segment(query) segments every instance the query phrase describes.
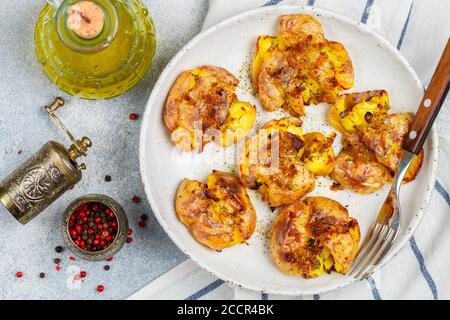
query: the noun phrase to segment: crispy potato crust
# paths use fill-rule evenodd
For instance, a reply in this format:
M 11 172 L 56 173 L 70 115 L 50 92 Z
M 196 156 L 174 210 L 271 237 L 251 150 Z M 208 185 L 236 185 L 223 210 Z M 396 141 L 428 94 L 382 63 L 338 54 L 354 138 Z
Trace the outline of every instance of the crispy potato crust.
M 270 233 L 270 246 L 274 262 L 280 270 L 288 274 L 299 275 L 305 278 L 313 278 L 334 270 L 343 274 L 347 273 L 354 259 L 360 238 L 359 226 L 356 220 L 349 217 L 347 209 L 334 200 L 323 197 L 309 197 L 302 201 L 297 201 L 281 208 L 272 226 Z
M 394 114 L 382 114 L 374 118 L 372 122 L 361 133 L 361 140 L 367 147 L 373 151 L 378 161 L 387 167 L 392 178 L 397 170 L 402 154 L 402 145 L 409 131 L 413 119 L 413 115 L 409 113 L 396 113 Z M 423 147 L 418 155 L 414 157 L 412 162 L 404 178 L 403 182 L 409 182 L 415 179 L 421 167 L 424 156 Z
M 292 14 L 288 15 L 284 15 L 280 17 L 280 36 L 286 40 L 284 41 L 294 41 L 289 43 L 290 47 L 291 46 L 299 44 L 312 40 L 319 42 L 324 41 L 324 31 L 320 22 L 313 17 L 309 15 L 301 14 Z
M 273 111 L 281 107 L 294 116 L 304 115 L 304 105 L 317 104 L 322 102 L 333 103 L 339 91 L 353 87 L 354 79 L 352 61 L 343 45 L 337 42 L 328 41 L 324 37 L 323 30 L 319 22 L 311 16 L 302 14 L 293 15 L 285 15 L 280 18 L 280 33 L 277 37 L 265 36 L 260 36 L 257 41 L 254 59 L 252 65 L 252 79 L 254 90 L 258 95 L 264 108 L 268 111 Z
M 247 138 L 241 154 L 239 167 L 241 180 L 246 187 L 253 189 L 258 189 L 264 199 L 271 207 L 275 207 L 291 203 L 303 196 L 314 189 L 315 182 L 315 178 L 305 163 L 301 160 L 304 149 L 304 139 L 302 135 L 302 121 L 297 118 L 289 117 L 278 120 L 272 120 L 267 123 L 259 130 L 255 136 Z
M 342 187 L 361 193 L 371 193 L 379 189 L 395 175 L 402 152 L 402 144 L 409 130 L 412 119 L 412 115 L 408 113 L 400 113 L 388 114 L 390 107 L 388 93 L 384 90 L 368 91 L 340 95 L 334 105 L 330 108 L 328 116 L 332 126 L 343 134 L 343 149 L 337 157 L 331 177 L 337 181 Z M 418 173 L 423 160 L 423 149 L 414 159 L 404 178 L 404 182 L 412 181 Z
M 199 152 L 203 151 L 203 146 L 213 140 L 226 147 L 243 138 L 253 126 L 256 116 L 256 108 L 249 103 L 238 101 L 235 90 L 239 82 L 231 73 L 220 67 L 206 65 L 195 69 L 184 71 L 177 79 L 171 89 L 167 98 L 164 111 L 164 120 L 167 127 L 171 132 L 171 140 L 180 149 L 187 152 L 195 150 Z
M 332 145 L 334 140 L 336 136 L 336 132 L 332 132 L 329 137 L 325 137 L 322 133 L 318 132 L 312 132 L 304 135 L 305 143 L 304 151 L 302 156 L 302 160 L 306 163 L 310 171 L 317 176 L 325 176 L 329 175 L 332 171 L 334 166 L 335 158 L 334 151 Z
M 386 114 L 390 108 L 388 93 L 384 90 L 374 90 L 372 91 L 359 92 L 340 95 L 328 112 L 328 117 L 330 122 L 335 129 L 344 134 L 347 133 L 352 133 L 358 130 L 363 130 L 368 125 L 368 121 L 381 114 Z
M 424 149 L 422 148 L 419 153 L 413 159 L 403 179 L 403 182 L 406 183 L 413 181 L 416 177 L 420 170 L 423 162 L 424 156 Z
M 180 185 L 176 194 L 175 205 L 177 215 L 180 221 L 187 226 L 196 240 L 207 247 L 216 250 L 220 250 L 244 242 L 250 238 L 255 230 L 256 220 L 256 213 L 245 188 L 238 178 L 231 174 L 214 170 L 205 183 L 195 180 L 184 179 Z
M 370 125 L 362 132 L 361 141 L 374 152 L 379 162 L 385 165 L 391 172 L 395 172 L 402 154 L 402 145 L 404 139 L 408 133 L 413 117 L 410 113 L 400 113 L 398 114 L 380 115 L 374 119 Z
M 389 174 L 385 166 L 378 162 L 373 152 L 366 147 L 363 143 L 361 143 L 357 134 L 343 136 L 343 148 L 336 158 L 333 170 L 330 176 L 346 189 L 349 189 L 359 193 L 366 194 L 372 193 L 381 188 L 388 182 Z

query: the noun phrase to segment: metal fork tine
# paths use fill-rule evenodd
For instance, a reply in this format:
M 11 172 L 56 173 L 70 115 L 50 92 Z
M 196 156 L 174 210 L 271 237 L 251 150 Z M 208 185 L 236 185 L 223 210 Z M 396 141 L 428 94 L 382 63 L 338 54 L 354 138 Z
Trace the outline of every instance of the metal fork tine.
M 360 279 L 364 279 L 368 277 L 373 273 L 374 269 L 383 258 L 385 255 L 390 249 L 394 243 L 396 239 L 396 234 L 395 230 L 390 229 L 393 231 L 386 239 L 386 243 L 385 247 L 381 250 L 377 257 L 376 256 L 372 264 L 369 268 L 365 269 L 368 270 L 358 278 Z M 387 239 L 390 237 L 389 241 Z
M 364 242 L 361 246 L 356 255 L 356 258 L 352 265 L 348 275 L 352 275 L 355 270 L 359 265 L 366 255 L 367 252 L 371 250 L 374 244 L 374 243 L 378 237 L 382 228 L 382 224 L 377 223 L 372 226 L 372 227 L 369 233 Z
M 356 279 L 361 276 L 366 277 L 373 270 L 375 265 L 379 262 L 392 245 L 396 239 L 400 229 L 400 212 L 399 193 L 403 178 L 406 173 L 409 166 L 415 155 L 407 150 L 403 150 L 402 158 L 400 160 L 396 174 L 390 190 L 377 216 L 376 221 L 372 226 L 368 236 L 366 237 L 357 254 L 348 274 Z
M 356 259 L 355 259 L 349 272 L 349 274 L 352 274 L 357 267 L 358 267 L 361 262 L 361 261 L 365 256 L 367 252 L 371 249 L 381 230 L 382 225 L 375 223 L 370 230 L 369 233 L 365 239 L 364 242 L 359 249 L 356 255 Z
M 373 244 L 370 249 L 365 254 L 358 265 L 353 271 L 351 275 L 355 277 L 359 277 L 358 276 L 362 270 L 366 267 L 367 263 L 373 258 L 373 255 L 377 253 L 380 247 L 380 245 L 382 241 L 386 235 L 387 230 L 388 232 L 388 228 L 386 225 L 382 225 L 380 232 L 373 243 Z
M 391 228 L 387 228 L 387 232 L 382 236 L 380 236 L 379 243 L 376 249 L 372 251 L 370 257 L 366 259 L 364 264 L 359 268 L 359 272 L 355 273 L 355 278 L 360 278 L 364 275 L 368 273 L 368 271 L 372 269 L 375 265 L 374 261 L 378 259 L 378 258 L 383 252 L 387 243 L 389 243 L 394 232 L 395 231 Z
M 360 262 L 366 251 L 368 246 L 371 245 L 375 237 L 373 236 L 374 232 L 378 234 L 380 226 L 381 225 L 375 224 L 374 223 L 369 231 L 369 232 L 364 241 L 361 245 L 356 254 L 352 265 L 348 273 L 349 274 L 351 274 L 356 267 Z

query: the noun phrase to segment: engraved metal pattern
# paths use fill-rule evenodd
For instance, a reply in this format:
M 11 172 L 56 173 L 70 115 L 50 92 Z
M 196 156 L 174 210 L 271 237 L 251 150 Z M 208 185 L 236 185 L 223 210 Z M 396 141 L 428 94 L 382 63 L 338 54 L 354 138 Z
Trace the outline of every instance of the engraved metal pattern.
M 65 190 L 68 179 L 64 174 L 50 159 L 45 152 L 40 152 L 27 160 L 20 170 L 16 170 L 8 179 L 10 181 L 8 193 L 21 212 L 26 213 L 30 211 L 40 211 L 49 205 L 49 199 L 53 199 L 57 197 Z
M 50 176 L 48 172 L 41 168 L 36 169 L 32 170 L 26 174 L 21 183 L 20 188 L 23 194 L 31 201 L 38 201 L 42 200 L 49 191 L 52 185 L 52 181 Z

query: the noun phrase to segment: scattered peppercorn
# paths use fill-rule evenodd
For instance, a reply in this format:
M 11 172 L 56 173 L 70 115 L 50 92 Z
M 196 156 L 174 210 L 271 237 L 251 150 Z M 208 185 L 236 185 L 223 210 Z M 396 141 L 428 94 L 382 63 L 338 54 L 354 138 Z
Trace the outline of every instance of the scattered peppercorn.
M 126 242 L 126 243 L 130 243 L 134 240 L 130 237 L 127 237 Z
M 77 259 L 73 256 L 71 256 L 68 258 L 72 261 L 75 261 Z
M 106 261 L 112 261 L 113 259 L 113 257 L 109 257 L 111 258 L 107 258 Z
M 44 272 L 40 272 L 42 273 L 39 273 L 39 277 L 41 278 L 45 278 L 45 276 L 46 276 Z
M 61 259 L 57 258 L 56 258 L 53 260 L 55 264 L 59 264 L 61 261 Z
M 144 228 L 146 225 L 145 221 L 141 221 L 143 220 L 139 221 L 139 226 L 140 228 Z
M 55 268 L 56 270 L 57 271 L 59 272 L 61 269 L 62 268 L 58 265 L 57 264 Z
M 105 177 L 105 181 L 108 182 L 110 182 L 112 180 L 111 176 L 107 175 Z
M 141 202 L 141 198 L 138 196 L 133 196 L 132 201 L 133 203 L 137 204 Z
M 56 245 L 55 250 L 57 253 L 61 253 L 63 251 L 63 247 L 61 246 L 57 246 Z
M 148 215 L 146 214 L 142 214 L 140 217 L 140 218 L 142 221 L 146 221 L 148 219 Z
M 134 112 L 133 112 L 129 114 L 129 119 L 133 121 L 138 119 L 138 114 Z
M 17 271 L 19 272 L 16 272 L 16 277 L 18 278 L 22 278 L 23 277 L 23 273 L 21 271 Z
M 129 229 L 127 234 L 130 235 L 132 235 L 133 231 L 132 229 Z
M 110 266 L 109 265 L 106 265 L 102 268 L 105 268 L 103 269 L 107 271 L 110 270 Z
M 100 292 L 100 293 L 104 291 L 104 286 L 102 285 L 98 285 L 97 287 L 97 291 Z
M 87 273 L 85 271 L 81 271 L 80 273 L 80 277 L 83 278 L 85 278 Z

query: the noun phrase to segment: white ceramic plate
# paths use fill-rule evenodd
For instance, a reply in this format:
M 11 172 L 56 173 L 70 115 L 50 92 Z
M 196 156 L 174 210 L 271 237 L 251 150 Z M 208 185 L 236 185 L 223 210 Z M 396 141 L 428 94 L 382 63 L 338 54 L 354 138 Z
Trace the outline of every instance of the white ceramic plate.
M 163 107 L 170 88 L 179 74 L 184 70 L 205 64 L 217 65 L 227 69 L 240 78 L 241 82 L 238 91 L 240 99 L 254 103 L 258 110 L 257 121 L 253 132 L 268 120 L 285 116 L 282 112 L 272 113 L 264 112 L 258 100 L 251 94 L 248 70 L 258 35 L 272 35 L 278 32 L 278 21 L 281 14 L 304 13 L 313 15 L 322 23 L 327 38 L 344 44 L 353 62 L 355 73 L 355 87 L 348 91 L 386 89 L 389 93 L 393 112 L 415 112 L 423 94 L 423 88 L 417 75 L 397 50 L 379 35 L 358 22 L 331 12 L 316 8 L 296 6 L 272 6 L 250 11 L 223 21 L 192 39 L 171 61 L 162 73 L 152 92 L 144 116 L 140 144 L 140 163 L 142 177 L 146 192 L 158 221 L 178 247 L 202 267 L 226 281 L 250 289 L 278 294 L 296 295 L 321 293 L 348 285 L 352 282 L 352 278 L 334 273 L 310 280 L 281 273 L 273 263 L 267 246 L 266 231 L 275 216 L 255 191 L 248 191 L 257 213 L 258 222 L 256 231 L 248 245 L 238 245 L 218 253 L 198 244 L 177 218 L 174 209 L 174 199 L 177 188 L 183 178 L 204 180 L 213 169 L 234 171 L 235 147 L 224 149 L 213 143 L 208 144 L 202 154 L 189 154 L 178 152 L 171 143 L 169 134 L 162 120 Z M 422 217 L 427 206 L 435 179 L 437 152 L 436 131 L 425 145 L 425 159 L 421 170 L 415 181 L 403 187 L 401 194 L 401 204 L 404 215 L 399 239 L 383 262 L 388 261 L 405 243 L 413 233 Z M 344 205 L 348 205 L 349 213 L 359 221 L 361 232 L 364 238 L 387 193 L 388 186 L 375 194 L 362 196 L 349 191 L 330 191 L 331 179 L 322 177 L 311 195 L 320 195 L 335 199 Z M 327 105 L 307 106 L 307 115 L 304 119 L 304 132 L 317 131 L 328 133 L 332 130 L 325 119 Z M 340 147 L 339 136 L 334 147 L 337 153 Z

